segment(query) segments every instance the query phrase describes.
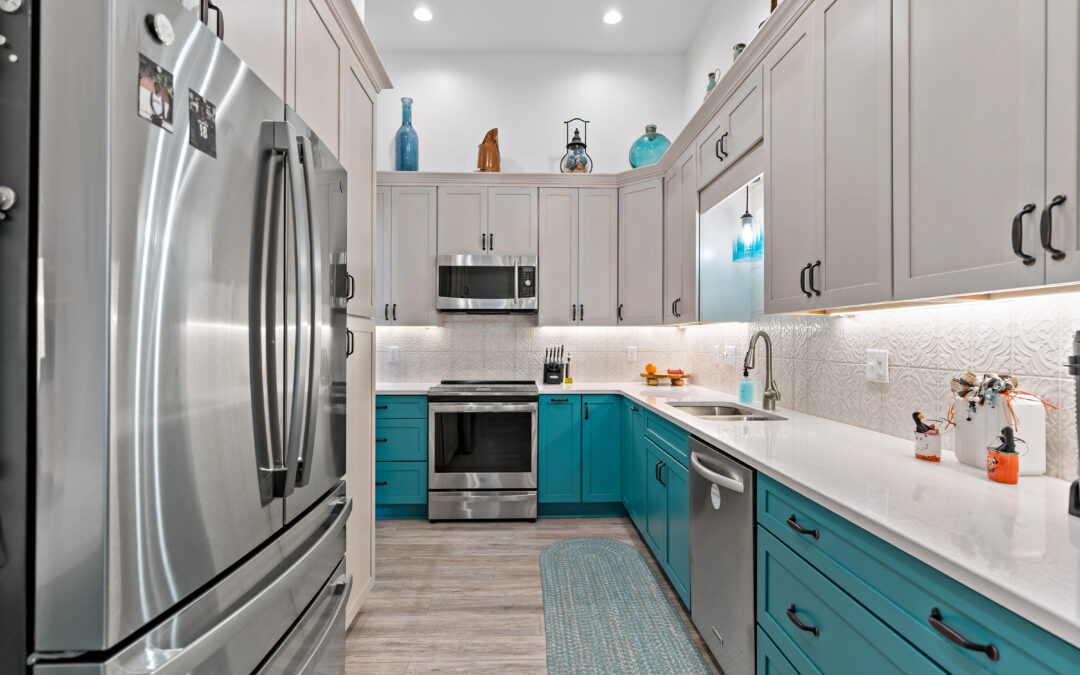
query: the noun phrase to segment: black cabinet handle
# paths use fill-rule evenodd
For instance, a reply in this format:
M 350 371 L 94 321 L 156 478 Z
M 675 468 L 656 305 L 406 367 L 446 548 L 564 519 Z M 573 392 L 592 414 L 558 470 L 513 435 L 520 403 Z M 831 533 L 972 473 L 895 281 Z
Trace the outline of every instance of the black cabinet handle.
M 1023 252 L 1022 248 L 1023 244 L 1023 217 L 1028 214 L 1032 213 L 1036 207 L 1034 203 L 1029 203 L 1024 206 L 1021 211 L 1016 214 L 1012 223 L 1012 247 L 1014 252 L 1022 261 L 1025 266 L 1029 266 L 1033 265 L 1037 262 L 1035 258 Z
M 797 610 L 795 605 L 793 603 L 786 612 L 788 618 L 795 626 L 801 630 L 812 633 L 815 637 L 819 637 L 820 632 L 818 627 L 805 624 L 800 621 L 796 614 Z
M 388 406 L 386 405 L 379 405 L 375 406 L 376 411 L 377 410 L 384 410 L 388 409 Z
M 1065 195 L 1056 195 L 1044 208 L 1041 215 L 1040 232 L 1042 245 L 1046 251 L 1051 254 L 1051 258 L 1055 261 L 1061 261 L 1066 257 L 1066 253 L 1054 247 L 1052 243 L 1052 217 L 1051 212 L 1053 208 L 1062 204 L 1066 201 Z
M 378 486 L 384 486 L 388 485 L 388 481 L 382 481 L 380 482 L 376 482 L 375 485 Z
M 659 470 L 661 461 L 657 461 L 657 462 L 654 466 L 654 477 L 658 482 L 660 481 Z
M 494 233 L 492 233 L 488 235 L 488 250 L 493 252 L 494 248 Z
M 482 233 L 482 250 L 486 250 L 487 246 L 486 241 L 487 241 L 487 237 L 486 233 Z
M 350 330 L 346 329 L 346 357 L 351 356 L 354 352 L 354 333 Z
M 621 302 L 618 306 L 617 311 L 617 320 L 621 322 L 622 320 L 623 322 L 623 305 Z
M 389 316 L 389 311 L 390 307 L 389 303 L 387 303 L 384 308 L 384 320 L 389 321 L 390 317 Z
M 666 467 L 666 462 L 661 460 L 659 464 L 658 470 L 657 472 L 658 476 L 658 480 L 662 486 L 667 487 L 667 484 L 663 481 L 662 476 L 662 472 L 664 467 Z
M 346 276 L 346 300 L 351 300 L 355 295 L 355 279 L 352 275 L 347 273 Z
M 940 634 L 955 644 L 966 650 L 979 651 L 983 652 L 993 661 L 997 661 L 1000 655 L 998 649 L 992 644 L 980 644 L 969 641 L 944 623 L 939 609 L 935 607 L 932 610 L 928 620 L 931 626 Z
M 806 285 L 806 274 L 811 268 L 811 264 L 808 264 L 802 268 L 800 276 L 800 287 L 802 291 L 809 299 L 813 295 L 807 290 Z
M 810 290 L 814 292 L 817 296 L 821 296 L 821 291 L 815 287 L 815 282 L 814 284 L 815 277 L 814 270 L 821 266 L 822 262 L 819 260 L 810 266 L 809 278 L 809 282 Z
M 635 406 L 633 407 L 632 407 L 629 409 L 633 412 L 639 412 L 640 410 L 641 409 Z
M 577 321 L 577 306 L 576 304 L 572 304 L 572 321 Z
M 376 438 L 375 441 L 377 443 L 383 443 L 388 442 L 388 439 L 386 438 Z
M 397 312 L 397 303 L 394 303 L 392 307 L 392 316 L 394 321 L 398 321 Z
M 586 402 L 584 402 L 584 420 L 588 420 L 589 418 L 589 404 L 586 400 Z
M 676 299 L 676 312 L 675 316 L 679 318 L 681 318 L 681 297 L 680 297 Z
M 716 157 L 722 161 L 729 155 L 724 142 L 728 136 L 728 132 L 725 132 L 720 138 L 717 142 L 716 147 Z
M 550 401 L 548 402 L 555 403 L 564 403 L 569 401 L 569 399 L 567 398 L 553 398 L 548 400 Z
M 807 535 L 811 535 L 815 539 L 819 539 L 819 533 L 818 529 L 808 529 L 803 527 L 796 522 L 796 517 L 793 513 L 786 521 L 786 523 L 791 529 L 800 534 Z
M 579 319 L 580 321 L 584 321 L 584 305 L 582 304 L 580 305 L 579 306 Z

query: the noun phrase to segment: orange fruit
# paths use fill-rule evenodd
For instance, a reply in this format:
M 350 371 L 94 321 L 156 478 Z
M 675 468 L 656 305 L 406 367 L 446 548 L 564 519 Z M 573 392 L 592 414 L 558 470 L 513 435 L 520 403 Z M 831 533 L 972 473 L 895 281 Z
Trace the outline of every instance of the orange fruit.
M 645 368 L 646 373 L 650 374 L 654 374 L 657 372 L 657 368 L 654 364 L 650 363 L 648 363 Z

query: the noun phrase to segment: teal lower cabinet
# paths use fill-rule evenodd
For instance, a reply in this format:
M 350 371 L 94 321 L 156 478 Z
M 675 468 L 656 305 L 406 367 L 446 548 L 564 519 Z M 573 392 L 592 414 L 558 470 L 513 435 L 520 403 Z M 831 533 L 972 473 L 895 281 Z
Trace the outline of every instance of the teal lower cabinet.
M 757 675 L 799 675 L 797 671 L 759 625 L 756 630 L 756 649 Z
M 690 556 L 688 470 L 651 440 L 644 438 L 646 461 L 649 474 L 645 486 L 645 512 L 642 519 L 644 526 L 641 530 L 647 543 L 679 596 L 686 606 L 690 608 Z
M 375 492 L 376 518 L 427 518 L 428 438 L 428 421 L 427 400 L 425 396 L 407 396 L 385 395 L 376 397 L 375 448 Z
M 809 499 L 759 473 L 757 500 L 758 540 L 758 623 L 799 672 L 887 672 L 891 669 L 907 672 L 943 672 L 1048 673 L 1080 672 L 1080 650 Z M 796 620 L 819 629 L 819 636 L 798 628 L 786 612 L 794 603 Z M 963 647 L 947 637 L 949 633 L 968 644 Z M 832 653 L 833 644 L 840 644 L 841 659 Z M 843 636 L 843 643 L 832 642 L 836 634 Z
M 758 622 L 799 673 L 923 673 L 944 672 L 871 613 L 764 529 L 759 527 L 757 565 L 757 608 Z
M 582 495 L 582 434 L 581 419 L 582 403 L 580 395 L 555 396 L 544 395 L 539 397 L 538 424 L 538 502 L 543 503 L 580 503 Z
M 621 396 L 603 395 L 582 396 L 582 502 L 617 503 L 622 500 L 622 471 Z

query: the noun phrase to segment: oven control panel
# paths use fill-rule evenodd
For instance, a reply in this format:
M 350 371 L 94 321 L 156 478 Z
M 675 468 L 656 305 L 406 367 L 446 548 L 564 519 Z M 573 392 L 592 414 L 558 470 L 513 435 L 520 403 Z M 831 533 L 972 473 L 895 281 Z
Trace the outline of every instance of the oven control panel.
M 520 266 L 518 269 L 518 298 L 532 298 L 536 297 L 536 270 L 535 266 Z

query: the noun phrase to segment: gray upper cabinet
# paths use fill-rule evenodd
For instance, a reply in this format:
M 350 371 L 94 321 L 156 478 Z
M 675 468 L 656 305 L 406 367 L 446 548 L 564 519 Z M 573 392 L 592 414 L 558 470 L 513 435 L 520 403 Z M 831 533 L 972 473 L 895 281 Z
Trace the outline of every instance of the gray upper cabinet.
M 435 325 L 436 261 L 436 187 L 394 187 L 389 190 L 390 205 L 388 231 L 385 206 L 376 210 L 382 214 L 377 223 L 377 237 L 381 268 L 378 275 L 377 295 L 383 304 L 375 309 L 377 325 Z M 386 188 L 380 188 L 376 203 L 384 201 L 387 195 Z
M 392 323 L 390 315 L 391 298 L 391 268 L 393 263 L 390 216 L 392 188 L 379 186 L 376 191 L 375 202 L 375 239 L 376 253 L 375 276 L 375 319 L 377 325 L 388 325 Z
M 894 243 L 895 298 L 900 300 L 1042 285 L 1046 266 L 1039 238 L 1039 215 L 1045 201 L 1046 139 L 1047 1 L 1041 0 L 893 0 Z M 1071 117 L 1072 133 L 1076 132 L 1076 116 Z M 1076 143 L 1066 152 L 1075 155 Z M 1076 22 L 1070 27 L 1075 41 Z
M 538 221 L 537 187 L 458 186 L 443 186 L 438 189 L 438 210 L 439 214 L 438 255 L 475 254 L 503 254 L 507 255 L 536 254 L 538 246 Z
M 664 178 L 663 271 L 663 323 L 670 324 L 697 322 L 697 306 L 698 193 L 696 189 L 696 159 L 692 148 L 680 158 Z
M 765 311 L 786 312 L 886 302 L 892 295 L 890 0 L 819 0 L 805 13 L 766 58 L 764 77 L 767 134 Z
M 540 244 L 539 267 L 539 324 L 548 326 L 569 325 L 615 325 L 617 316 L 618 190 L 611 189 L 542 188 L 539 192 L 539 230 Z
M 657 325 L 663 322 L 663 199 L 663 179 L 656 179 L 619 188 L 619 297 L 618 315 L 620 325 Z
M 1080 281 L 1080 161 L 1080 5 L 1073 0 L 1051 0 L 1048 4 L 1047 28 L 1046 189 L 1041 220 L 1044 246 L 1050 250 L 1046 250 L 1046 283 L 1054 284 Z
M 699 165 L 697 187 L 703 187 L 719 175 L 761 140 L 763 136 L 763 109 L 762 72 L 760 68 L 753 71 L 732 95 L 699 138 L 697 153 Z

